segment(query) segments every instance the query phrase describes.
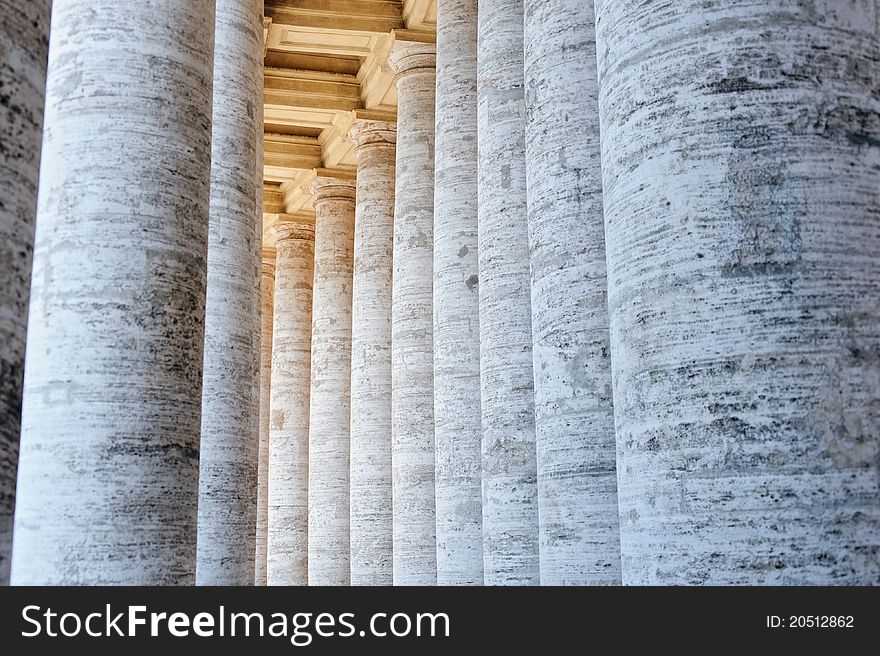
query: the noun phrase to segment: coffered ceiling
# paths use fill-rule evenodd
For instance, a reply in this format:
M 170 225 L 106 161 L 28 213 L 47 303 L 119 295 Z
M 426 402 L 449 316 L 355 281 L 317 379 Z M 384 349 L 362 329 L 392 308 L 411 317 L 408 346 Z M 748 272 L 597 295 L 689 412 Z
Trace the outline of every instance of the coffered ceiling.
M 329 169 L 341 175 L 354 175 L 356 163 L 352 144 L 345 137 L 357 115 L 392 120 L 396 114 L 397 97 L 392 74 L 387 67 L 387 56 L 395 39 L 418 40 L 432 39 L 436 28 L 436 0 L 265 0 L 265 94 L 264 230 L 268 230 L 280 218 L 290 215 L 306 218 L 315 216 L 308 188 L 316 169 Z

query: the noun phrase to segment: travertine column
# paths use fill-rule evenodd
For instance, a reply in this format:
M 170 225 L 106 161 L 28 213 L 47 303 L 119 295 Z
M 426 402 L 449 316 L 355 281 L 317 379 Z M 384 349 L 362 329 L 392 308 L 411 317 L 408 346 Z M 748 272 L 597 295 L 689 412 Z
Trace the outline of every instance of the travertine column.
M 878 5 L 876 1 L 807 3 L 685 0 L 644 9 L 643 3 L 602 0 L 596 3 L 605 209 L 624 582 L 676 584 L 880 584 L 880 496 L 877 473 L 880 420 L 877 392 L 880 374 L 880 140 Z
M 357 120 L 351 132 L 358 160 L 356 217 L 355 222 L 352 318 L 350 496 L 350 564 L 352 585 L 390 585 L 392 581 L 392 470 L 391 421 L 391 319 L 393 226 L 395 179 L 395 124 L 372 120 Z
M 478 98 L 479 166 L 479 284 L 483 481 L 484 580 L 487 585 L 539 583 L 538 529 L 528 234 L 527 228 L 523 83 L 523 0 L 485 0 L 479 3 Z
M 437 80 L 434 224 L 434 402 L 436 449 L 437 576 L 440 585 L 483 584 L 481 485 L 481 459 L 477 207 L 477 102 L 476 98 L 477 0 L 439 0 L 437 10 Z
M 267 583 L 271 585 L 306 585 L 308 581 L 308 451 L 312 297 L 315 225 L 289 220 L 280 222 L 274 230 L 276 255 L 270 401 L 268 504 Z
M 254 319 L 254 345 L 255 367 L 259 372 L 255 388 L 255 395 L 258 403 L 257 430 L 259 436 L 257 497 L 256 536 L 255 540 L 254 585 L 266 586 L 266 555 L 268 535 L 268 455 L 270 412 L 271 359 L 272 328 L 274 313 L 274 275 L 275 253 L 273 248 L 264 248 L 264 139 L 257 140 L 257 194 L 255 231 L 256 235 L 255 272 L 255 284 L 260 302 L 260 311 Z M 261 126 L 264 121 L 264 106 L 261 101 L 255 107 L 258 122 Z M 264 89 L 264 71 L 261 67 L 258 76 L 259 88 Z M 268 34 L 264 31 L 264 46 Z M 264 25 L 265 18 L 261 15 L 261 21 Z
M 192 584 L 195 574 L 201 392 L 211 151 L 211 106 L 214 2 L 193 3 L 188 0 L 55 0 L 54 7 L 26 374 L 12 580 L 18 584 Z
M 0 42 L 4 51 L 0 60 L 0 144 L 0 253 L 0 586 L 8 585 L 12 544 L 13 513 L 18 455 L 26 331 L 39 171 L 40 147 L 42 132 L 51 0 L 39 0 L 23 3 L 18 0 L 0 0 Z
M 254 582 L 255 537 L 259 440 L 258 427 L 259 401 L 254 394 L 260 372 L 255 367 L 254 321 L 261 311 L 255 281 L 257 195 L 262 189 L 262 179 L 257 180 L 257 149 L 264 130 L 253 108 L 262 102 L 262 2 L 258 0 L 217 0 L 215 44 L 211 195 L 201 437 L 197 585 L 248 585 Z
M 433 348 L 432 331 L 435 51 L 434 44 L 397 41 L 389 61 L 395 73 L 398 92 L 398 120 L 393 262 L 392 323 L 393 526 L 393 577 L 395 585 L 430 585 L 436 583 L 435 503 L 434 494 Z
M 602 202 L 595 34 L 592 0 L 525 0 L 526 149 L 531 279 L 541 582 L 545 585 L 599 585 L 620 583 L 620 547 L 615 462 L 615 440 L 608 333 L 607 290 Z
M 259 454 L 257 510 L 256 527 L 255 585 L 266 585 L 267 541 L 268 537 L 268 486 L 270 406 L 272 340 L 274 305 L 275 263 L 274 252 L 269 252 L 262 258 L 261 269 L 261 346 L 260 363 Z
M 350 581 L 349 557 L 349 450 L 351 370 L 351 329 L 353 260 L 356 181 L 319 174 L 311 186 L 316 214 L 312 338 L 311 391 L 309 433 L 309 540 L 308 559 L 309 581 L 310 585 L 348 585 Z

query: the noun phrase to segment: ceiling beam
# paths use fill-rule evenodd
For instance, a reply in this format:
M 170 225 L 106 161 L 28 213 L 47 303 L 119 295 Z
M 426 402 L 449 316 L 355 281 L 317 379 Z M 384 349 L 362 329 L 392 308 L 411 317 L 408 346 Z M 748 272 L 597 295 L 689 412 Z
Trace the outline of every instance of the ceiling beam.
M 272 177 L 284 176 L 286 171 L 309 170 L 322 167 L 322 149 L 318 139 L 314 138 L 283 135 L 268 133 L 264 135 L 264 167 L 268 173 L 272 173 Z
M 316 109 L 330 109 L 338 111 L 349 111 L 363 107 L 360 84 L 354 76 L 312 71 L 266 68 L 265 75 L 264 103 L 268 105 L 285 106 Z
M 309 27 L 383 33 L 403 27 L 402 4 L 397 0 L 265 0 L 265 15 L 276 23 Z

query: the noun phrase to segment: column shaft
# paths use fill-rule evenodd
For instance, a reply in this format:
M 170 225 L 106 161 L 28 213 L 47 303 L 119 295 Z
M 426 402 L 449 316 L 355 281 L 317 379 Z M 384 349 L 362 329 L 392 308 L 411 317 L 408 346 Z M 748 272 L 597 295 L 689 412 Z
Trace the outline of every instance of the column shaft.
M 351 585 L 392 585 L 392 538 L 391 345 L 392 256 L 395 178 L 395 124 L 377 121 L 357 121 L 352 131 L 358 163 L 353 276 L 351 375 L 350 526 Z
M 437 572 L 439 585 L 483 584 L 481 484 L 481 463 L 477 198 L 477 111 L 476 88 L 477 60 L 477 0 L 439 0 L 437 12 L 437 79 L 434 226 L 434 400 L 436 451 Z
M 0 186 L 2 196 L 0 200 L 0 586 L 8 585 L 12 545 L 13 516 L 21 419 L 21 407 L 26 335 L 42 132 L 51 0 L 39 0 L 23 3 L 18 0 L 0 0 L 0 41 L 4 48 L 0 66 L 0 87 L 4 101 L 0 107 Z
M 312 184 L 316 215 L 312 334 L 311 390 L 309 434 L 309 584 L 314 585 L 348 585 L 350 581 L 349 550 L 349 442 L 350 420 L 352 278 L 355 210 L 355 181 L 319 176 Z
M 257 180 L 257 151 L 263 130 L 253 107 L 263 101 L 259 73 L 262 69 L 262 3 L 258 0 L 217 0 L 213 101 L 211 204 L 208 255 L 208 273 L 202 406 L 197 584 L 204 585 L 248 585 L 254 582 L 255 534 L 259 439 L 258 428 L 259 407 L 255 392 L 260 371 L 255 369 L 254 328 L 260 309 L 255 279 L 257 194 L 262 188 L 262 179 Z
M 269 456 L 270 401 L 273 318 L 274 308 L 275 258 L 263 259 L 261 269 L 261 323 L 260 398 L 259 418 L 260 419 L 258 485 L 256 531 L 255 585 L 266 585 L 268 525 L 268 478 Z
M 16 584 L 192 584 L 195 573 L 201 391 L 211 150 L 211 106 L 214 3 L 169 0 L 144 3 L 113 0 L 55 0 L 47 90 L 44 144 L 25 383 L 13 577 Z
M 393 520 L 394 524 L 393 577 L 396 585 L 428 585 L 436 583 L 436 566 L 434 462 L 432 298 L 433 276 L 434 105 L 435 93 L 435 49 L 433 45 L 397 41 L 391 57 L 399 96 L 394 232 L 392 314 Z
M 880 420 L 876 391 L 880 373 L 880 135 L 877 2 L 826 3 L 683 1 L 645 9 L 641 3 L 599 0 L 596 7 L 612 357 L 617 432 L 623 581 L 638 584 L 880 584 L 880 495 L 877 472 Z
M 547 585 L 596 585 L 620 583 L 620 546 L 615 461 L 615 441 L 608 334 L 607 289 L 602 201 L 595 33 L 592 0 L 525 0 L 526 148 L 532 308 L 541 583 Z
M 275 228 L 276 257 L 270 401 L 268 501 L 267 584 L 272 585 L 306 585 L 308 581 L 308 453 L 312 296 L 314 261 L 314 225 L 284 221 Z
M 539 580 L 538 529 L 528 232 L 527 227 L 523 82 L 523 0 L 486 0 L 479 3 L 478 96 L 479 169 L 479 281 L 484 563 L 485 584 L 537 584 Z

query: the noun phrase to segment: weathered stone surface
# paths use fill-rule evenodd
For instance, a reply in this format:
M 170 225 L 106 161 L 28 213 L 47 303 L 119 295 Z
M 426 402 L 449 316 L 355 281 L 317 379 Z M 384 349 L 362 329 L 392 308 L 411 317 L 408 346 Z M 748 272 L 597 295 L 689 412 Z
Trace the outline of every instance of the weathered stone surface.
M 391 313 L 393 229 L 395 182 L 395 124 L 380 121 L 358 120 L 350 134 L 355 143 L 358 163 L 353 275 L 351 376 L 350 525 L 350 564 L 352 585 L 392 585 L 392 534 L 391 357 Z
M 312 183 L 316 218 L 312 329 L 311 384 L 309 434 L 309 584 L 314 585 L 348 585 L 350 581 L 349 552 L 349 459 L 351 364 L 351 330 L 353 259 L 356 185 L 354 180 L 320 176 Z
M 436 583 L 436 562 L 434 476 L 433 350 L 432 326 L 435 54 L 435 45 L 397 41 L 389 61 L 395 72 L 399 100 L 396 163 L 396 190 L 394 225 L 392 310 L 392 404 L 393 480 L 393 577 L 395 585 L 430 585 Z
M 479 284 L 483 491 L 484 581 L 489 584 L 539 584 L 538 526 L 528 236 L 527 226 L 523 81 L 523 0 L 485 0 L 479 4 L 478 95 L 479 167 Z
M 211 109 L 214 3 L 183 0 L 157 0 L 147 3 L 113 0 L 56 0 L 54 4 L 36 244 L 23 410 L 21 452 L 12 579 L 17 584 L 192 584 L 195 572 L 200 415 L 211 148 Z
M 880 582 L 880 499 L 877 470 L 880 423 L 876 394 L 880 373 L 880 224 L 880 130 L 878 4 L 874 0 L 754 3 L 686 0 L 657 6 L 632 1 L 598 0 L 596 6 L 612 357 L 617 432 L 623 578 L 625 583 L 799 584 Z
M 268 537 L 268 454 L 270 410 L 271 360 L 272 326 L 274 315 L 274 272 L 275 254 L 274 249 L 264 248 L 264 229 L 263 220 L 264 190 L 263 185 L 265 156 L 263 139 L 257 139 L 257 173 L 255 237 L 256 250 L 254 261 L 256 293 L 259 299 L 259 311 L 253 319 L 255 368 L 259 373 L 255 380 L 255 394 L 258 411 L 255 416 L 259 438 L 258 459 L 257 505 L 254 571 L 254 585 L 266 586 L 266 553 Z M 260 102 L 255 105 L 258 124 L 264 126 L 264 104 Z M 264 89 L 264 71 L 262 66 L 257 75 L 259 88 Z M 261 12 L 261 22 L 265 20 Z
M 13 515 L 21 418 L 21 407 L 27 321 L 43 119 L 51 0 L 35 0 L 23 3 L 18 0 L 0 0 L 0 139 L 0 276 L 0 586 L 8 585 L 12 545 Z
M 435 477 L 438 583 L 442 585 L 483 584 L 481 484 L 481 457 L 477 209 L 477 105 L 476 96 L 477 0 L 439 0 L 437 10 L 437 82 L 434 219 L 434 404 L 436 451 Z
M 615 465 L 615 439 L 611 381 L 599 131 L 598 98 L 593 2 L 580 0 L 525 0 L 526 149 L 535 397 L 541 583 L 545 585 L 604 585 L 620 583 L 620 545 Z
M 267 584 L 268 498 L 269 438 L 272 340 L 274 305 L 275 263 L 274 252 L 271 257 L 262 258 L 261 267 L 261 345 L 260 368 L 259 447 L 255 563 L 255 585 L 263 585 Z
M 267 582 L 271 585 L 306 585 L 308 581 L 308 456 L 312 301 L 315 225 L 288 221 L 279 223 L 275 231 L 276 258 L 270 401 L 270 439 L 269 448 Z
M 255 259 L 261 245 L 257 244 L 257 192 L 262 189 L 262 179 L 257 180 L 258 147 L 264 131 L 255 107 L 262 103 L 262 2 L 258 0 L 217 0 L 214 67 L 211 196 L 200 459 L 198 549 L 196 578 L 199 585 L 248 585 L 254 582 L 255 537 L 259 440 L 259 398 L 254 396 L 260 370 L 255 369 L 254 319 L 260 314 L 258 289 L 255 285 Z

